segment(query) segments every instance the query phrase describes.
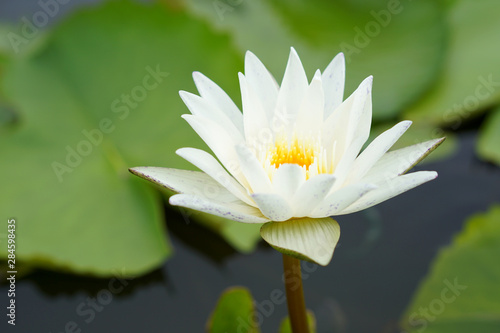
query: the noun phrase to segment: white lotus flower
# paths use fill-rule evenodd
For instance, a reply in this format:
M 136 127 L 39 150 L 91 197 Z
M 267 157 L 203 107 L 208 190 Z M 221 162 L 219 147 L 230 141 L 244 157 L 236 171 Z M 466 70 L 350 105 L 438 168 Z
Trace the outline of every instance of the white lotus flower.
M 339 226 L 331 216 L 353 213 L 370 207 L 437 177 L 435 171 L 423 171 L 404 174 L 444 140 L 437 139 L 389 152 L 387 151 L 410 126 L 410 121 L 402 121 L 377 137 L 360 153 L 369 136 L 372 114 L 371 92 L 372 76 L 366 78 L 352 95 L 343 101 L 345 66 L 343 54 L 338 54 L 322 74 L 318 69 L 309 83 L 297 52 L 292 47 L 281 87 L 254 54 L 247 52 L 245 59 L 245 75 L 239 74 L 242 98 L 243 114 L 220 87 L 199 72 L 192 74 L 200 96 L 182 91 L 180 95 L 192 114 L 182 116 L 206 143 L 218 159 L 203 150 L 192 148 L 180 148 L 177 153 L 202 171 L 192 171 L 155 167 L 135 167 L 131 172 L 179 193 L 170 197 L 170 204 L 189 208 L 246 223 L 266 223 L 261 230 L 262 237 L 280 251 L 325 265 L 330 261 L 340 234 Z

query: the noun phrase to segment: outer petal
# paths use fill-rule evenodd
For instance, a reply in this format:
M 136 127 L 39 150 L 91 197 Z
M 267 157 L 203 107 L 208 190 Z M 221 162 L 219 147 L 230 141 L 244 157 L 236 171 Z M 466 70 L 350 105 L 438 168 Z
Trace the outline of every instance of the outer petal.
M 239 167 L 238 158 L 234 146 L 239 143 L 233 141 L 231 136 L 218 124 L 209 119 L 199 117 L 191 115 L 183 115 L 182 117 L 186 120 L 201 138 L 209 147 L 228 171 L 242 184 L 246 186 L 246 182 Z
M 271 74 L 258 58 L 251 52 L 247 50 L 245 57 L 245 76 L 247 79 L 248 84 L 256 93 L 262 106 L 266 113 L 268 120 L 272 118 L 276 105 L 279 87 L 273 76 Z
M 261 234 L 262 238 L 277 250 L 285 254 L 325 266 L 330 262 L 337 243 L 340 236 L 340 228 L 337 222 L 330 218 L 314 219 L 306 218 L 291 220 L 283 222 L 272 222 L 264 224 L 261 229 Z
M 291 135 L 293 130 L 293 125 L 303 98 L 308 86 L 308 82 L 307 77 L 299 57 L 294 48 L 291 48 L 290 54 L 283 79 L 278 95 L 277 104 L 274 116 L 271 120 L 273 131 L 278 132 L 283 128 L 287 130 L 289 136 Z
M 212 155 L 202 150 L 193 148 L 181 148 L 176 151 L 176 153 L 197 167 L 215 180 L 235 196 L 249 205 L 255 206 L 255 204 L 250 197 L 246 189 L 231 176 L 227 172 Z
M 184 207 L 233 220 L 238 222 L 251 223 L 264 223 L 270 220 L 264 217 L 258 209 L 247 205 L 240 201 L 228 202 L 224 202 L 213 200 L 207 198 L 194 195 L 184 194 L 179 194 L 171 197 L 169 201 L 171 205 Z
M 331 216 L 336 215 L 344 209 L 361 198 L 369 192 L 375 189 L 376 185 L 359 183 L 344 187 L 334 192 L 324 199 L 319 205 L 309 216 L 317 218 Z
M 297 191 L 292 200 L 292 206 L 294 210 L 294 217 L 300 217 L 309 216 L 314 209 L 319 205 L 328 194 L 336 179 L 332 174 L 321 174 L 313 177 L 306 181 Z
M 201 96 L 215 106 L 222 110 L 232 121 L 238 130 L 243 134 L 243 120 L 242 113 L 227 94 L 216 84 L 205 76 L 199 72 L 193 72 L 193 78 L 197 88 Z
M 324 119 L 327 119 L 340 104 L 342 103 L 344 91 L 345 75 L 345 58 L 343 53 L 339 53 L 331 62 L 327 67 L 322 75 L 323 89 L 325 93 L 324 115 Z
M 254 199 L 263 215 L 273 221 L 285 221 L 293 217 L 293 211 L 287 202 L 284 198 L 276 194 L 268 193 L 256 193 L 252 195 L 253 200 Z
M 371 121 L 371 97 L 372 77 L 370 76 L 362 82 L 354 93 L 350 96 L 337 108 L 335 112 L 326 119 L 323 126 L 323 145 L 327 150 L 330 155 L 335 144 L 335 154 L 332 156 L 334 165 L 343 163 L 346 170 L 350 165 L 359 152 L 369 136 Z M 351 160 L 343 162 L 341 161 L 346 151 L 357 150 Z
M 439 139 L 431 140 L 389 152 L 383 155 L 361 180 L 363 182 L 380 183 L 406 173 L 441 144 L 445 138 L 441 138 Z
M 237 198 L 228 192 L 223 186 L 218 183 L 211 177 L 203 172 L 176 169 L 159 167 L 137 167 L 129 169 L 131 173 L 178 193 L 195 194 L 197 195 L 215 198 L 216 197 L 220 200 L 234 200 Z
M 185 91 L 179 91 L 180 96 L 193 115 L 200 116 L 213 121 L 221 125 L 232 137 L 234 142 L 241 142 L 244 140 L 242 132 L 237 128 L 232 120 L 221 109 L 214 106 L 207 100 L 201 97 Z
M 236 148 L 241 170 L 247 181 L 253 193 L 272 193 L 272 185 L 268 176 L 262 165 L 258 160 L 253 152 L 249 148 L 244 145 L 237 145 Z
M 403 121 L 376 137 L 360 155 L 355 160 L 349 172 L 347 183 L 355 182 L 361 179 L 372 167 L 394 144 L 405 132 L 411 124 L 411 121 Z
M 366 209 L 400 194 L 424 183 L 434 179 L 437 177 L 437 173 L 433 171 L 420 171 L 397 177 L 389 180 L 382 186 L 372 191 L 345 209 L 339 212 L 337 215 L 342 215 L 351 213 Z

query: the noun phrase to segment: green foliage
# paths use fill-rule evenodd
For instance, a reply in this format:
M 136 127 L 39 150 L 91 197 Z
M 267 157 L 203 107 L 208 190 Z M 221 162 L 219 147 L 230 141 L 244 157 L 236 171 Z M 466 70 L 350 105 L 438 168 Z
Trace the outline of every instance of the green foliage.
M 450 246 L 442 250 L 434 262 L 431 271 L 416 293 L 401 322 L 404 328 L 410 332 L 443 333 L 451 332 L 456 333 L 468 332 L 495 333 L 500 331 L 500 290 L 497 285 L 500 278 L 500 266 L 497 261 L 500 256 L 500 206 L 491 207 L 489 212 L 471 217 L 467 222 L 462 232 L 457 235 Z
M 239 332 L 244 333 L 259 333 L 260 331 L 255 321 L 253 299 L 248 289 L 241 287 L 232 287 L 224 291 L 219 300 L 215 309 L 207 323 L 207 332 L 213 333 Z
M 279 330 L 279 333 L 293 333 L 291 327 L 291 325 L 289 317 L 287 317 L 282 320 Z M 309 329 L 310 333 L 315 333 L 316 331 L 316 321 L 313 312 L 308 310 L 307 313 L 307 318 L 309 326 Z
M 477 148 L 478 154 L 482 159 L 493 162 L 500 165 L 500 108 L 498 108 L 489 114 L 481 131 L 479 139 L 477 144 Z
M 494 0 L 419 1 L 343 0 L 337 2 L 284 0 L 228 1 L 187 0 L 171 6 L 118 1 L 82 10 L 53 29 L 38 33 L 21 44 L 19 53 L 12 46 L 9 33 L 23 34 L 19 26 L 0 24 L 0 181 L 4 189 L 0 195 L 0 208 L 18 220 L 18 260 L 33 267 L 45 267 L 108 277 L 119 270 L 121 274 L 141 274 L 159 266 L 172 252 L 165 232 L 162 197 L 155 188 L 128 174 L 126 168 L 142 165 L 194 168 L 173 153 L 178 147 L 207 147 L 180 117 L 187 109 L 177 94 L 178 90 L 196 91 L 190 74 L 198 69 L 214 80 L 238 103 L 240 99 L 236 72 L 242 71 L 243 52 L 249 49 L 259 56 L 280 82 L 290 46 L 297 49 L 308 72 L 325 67 L 337 52 L 343 51 L 348 59 L 346 97 L 365 76 L 374 75 L 374 117 L 379 123 L 376 133 L 402 114 L 416 122 L 398 144 L 405 145 L 442 136 L 439 126 L 445 125 L 455 129 L 484 110 L 498 104 L 500 75 L 498 63 L 500 28 L 497 18 L 499 3 Z M 186 212 L 183 217 L 197 221 L 223 237 L 239 251 L 251 252 L 260 238 L 258 225 L 245 225 L 200 213 Z M 500 164 L 499 140 L 500 116 L 498 110 L 486 118 L 478 144 L 478 152 L 482 158 Z M 444 156 L 455 148 L 453 135 L 447 132 L 448 141 L 431 157 Z M 0 238 L 0 258 L 6 258 L 4 239 Z
M 445 33 L 441 6 L 438 2 L 430 0 L 420 1 L 391 1 L 381 0 L 371 1 L 368 5 L 360 1 L 356 7 L 348 1 L 293 1 L 275 0 L 268 2 L 263 0 L 234 2 L 219 1 L 188 0 L 188 8 L 195 13 L 206 18 L 216 27 L 229 33 L 241 51 L 251 50 L 260 57 L 279 82 L 282 78 L 284 66 L 290 46 L 295 46 L 309 74 L 318 68 L 324 69 L 334 55 L 341 51 L 345 53 L 347 64 L 347 83 L 346 96 L 352 92 L 367 75 L 374 75 L 374 119 L 379 120 L 393 118 L 407 105 L 412 102 L 427 89 L 428 85 L 434 80 L 440 63 Z
M 2 157 L 0 171 L 3 190 L 0 195 L 1 210 L 17 218 L 17 259 L 28 264 L 104 276 L 119 273 L 129 275 L 140 274 L 159 266 L 172 253 L 165 232 L 161 198 L 152 186 L 128 173 L 126 168 L 143 164 L 184 168 L 193 168 L 174 154 L 176 149 L 185 146 L 203 147 L 203 143 L 179 116 L 187 111 L 177 94 L 180 89 L 195 91 L 190 74 L 194 70 L 200 70 L 218 82 L 234 96 L 236 92 L 236 71 L 242 67 L 241 56 L 232 50 L 228 38 L 216 35 L 205 24 L 182 13 L 165 11 L 161 6 L 147 6 L 125 2 L 111 2 L 101 7 L 80 12 L 53 31 L 44 45 L 28 56 L 11 59 L 5 67 L 2 81 L 5 97 L 20 116 L 20 122 L 1 135 L 0 146 Z M 247 251 L 253 246 L 258 229 L 249 235 L 253 243 L 242 235 L 238 235 Z M 1 257 L 6 257 L 5 241 L 0 239 Z M 233 238 L 231 228 L 223 228 L 226 236 Z
M 500 22 L 497 15 L 500 10 L 500 2 L 493 0 L 476 1 L 472 0 L 457 0 L 449 4 L 446 13 L 446 18 L 449 34 L 443 65 L 439 78 L 424 97 L 403 115 L 409 119 L 427 122 L 436 125 L 445 124 L 456 129 L 479 112 L 498 103 L 500 99 L 500 70 L 498 54 L 500 54 L 500 44 L 494 41 L 500 40 Z

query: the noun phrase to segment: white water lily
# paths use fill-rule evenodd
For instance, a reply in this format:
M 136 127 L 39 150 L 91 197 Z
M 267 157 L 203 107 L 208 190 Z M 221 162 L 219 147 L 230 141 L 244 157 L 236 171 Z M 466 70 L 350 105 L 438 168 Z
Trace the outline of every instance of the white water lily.
M 297 53 L 292 47 L 281 86 L 253 53 L 247 51 L 245 59 L 245 74 L 239 73 L 243 113 L 221 88 L 201 73 L 195 72 L 193 76 L 200 96 L 182 91 L 180 95 L 192 114 L 182 116 L 206 143 L 218 159 L 203 150 L 192 148 L 181 148 L 176 153 L 202 171 L 190 171 L 157 167 L 135 167 L 131 172 L 179 193 L 170 198 L 170 204 L 189 208 L 246 223 L 266 223 L 261 230 L 262 237 L 280 251 L 324 265 L 330 261 L 340 234 L 339 225 L 330 217 L 357 212 L 370 207 L 437 177 L 435 171 L 422 171 L 404 174 L 444 140 L 433 140 L 393 151 L 387 152 L 410 125 L 411 121 L 402 121 L 376 138 L 360 153 L 369 136 L 372 114 L 371 94 L 372 76 L 365 79 L 351 96 L 343 101 L 345 74 L 344 54 L 337 55 L 322 74 L 318 69 L 309 83 Z

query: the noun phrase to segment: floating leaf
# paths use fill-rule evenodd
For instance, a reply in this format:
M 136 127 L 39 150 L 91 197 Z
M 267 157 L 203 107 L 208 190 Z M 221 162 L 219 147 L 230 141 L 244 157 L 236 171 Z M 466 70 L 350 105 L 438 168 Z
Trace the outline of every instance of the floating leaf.
M 323 70 L 336 53 L 343 51 L 346 55 L 348 72 L 347 93 L 352 92 L 363 79 L 370 75 L 374 75 L 374 119 L 379 120 L 392 118 L 407 105 L 421 95 L 436 78 L 444 44 L 444 30 L 441 5 L 433 0 L 406 2 L 379 0 L 354 4 L 349 1 L 288 1 L 283 0 L 265 1 L 261 0 L 249 1 L 213 1 L 191 0 L 186 2 L 192 11 L 208 19 L 215 26 L 231 34 L 237 46 L 243 51 L 250 50 L 257 55 L 280 82 L 283 74 L 283 64 L 292 45 L 297 49 L 308 73 L 313 73 L 316 68 Z
M 307 318 L 309 327 L 309 332 L 311 333 L 315 333 L 316 331 L 316 322 L 314 314 L 312 312 L 308 310 L 306 316 L 307 314 Z M 282 322 L 280 326 L 279 333 L 293 333 L 291 327 L 291 325 L 289 317 L 286 317 Z
M 471 217 L 467 222 L 462 232 L 455 237 L 453 244 L 442 250 L 433 263 L 431 271 L 417 291 L 401 322 L 403 327 L 410 332 L 442 333 L 446 332 L 461 333 L 477 332 L 486 333 L 496 333 L 500 331 L 500 289 L 497 284 L 500 279 L 500 266 L 497 261 L 500 256 L 500 206 L 493 206 L 489 212 Z
M 130 175 L 127 168 L 140 165 L 153 165 L 186 168 L 192 167 L 173 153 L 182 146 L 205 147 L 199 138 L 179 116 L 188 111 L 177 94 L 180 89 L 195 91 L 191 76 L 192 71 L 199 70 L 215 80 L 234 96 L 238 90 L 236 73 L 242 66 L 242 56 L 233 51 L 227 37 L 216 35 L 206 24 L 177 11 L 171 12 L 158 5 L 143 5 L 120 1 L 107 3 L 103 6 L 80 12 L 53 31 L 43 46 L 29 55 L 14 59 L 6 65 L 2 83 L 6 98 L 20 115 L 20 122 L 12 132 L 1 133 L 0 150 L 2 157 L 0 181 L 4 190 L 0 193 L 0 208 L 17 219 L 17 259 L 33 265 L 105 276 L 114 275 L 117 269 L 122 274 L 133 275 L 143 273 L 161 265 L 171 252 L 165 233 L 162 201 L 156 190 L 145 182 Z M 6 257 L 4 240 L 0 240 L 0 257 Z M 225 231 L 225 237 L 234 237 L 233 233 Z
M 446 124 L 456 129 L 478 112 L 500 101 L 500 67 L 498 63 L 498 54 L 500 54 L 500 43 L 494 41 L 500 40 L 500 21 L 497 14 L 500 10 L 500 2 L 493 0 L 476 1 L 472 0 L 449 1 L 446 20 L 449 27 L 449 39 L 445 56 L 444 67 L 436 84 L 428 92 L 426 96 L 406 112 L 405 117 L 414 120 L 430 122 L 434 124 Z
M 255 315 L 254 302 L 249 290 L 243 287 L 232 287 L 223 292 L 219 300 L 215 309 L 207 323 L 207 332 L 212 333 L 241 332 L 239 333 L 259 333 L 260 331 L 255 321 Z
M 493 162 L 500 166 L 500 108 L 498 108 L 489 114 L 485 120 L 484 124 L 478 139 L 477 148 L 477 152 L 480 157 L 488 161 Z

